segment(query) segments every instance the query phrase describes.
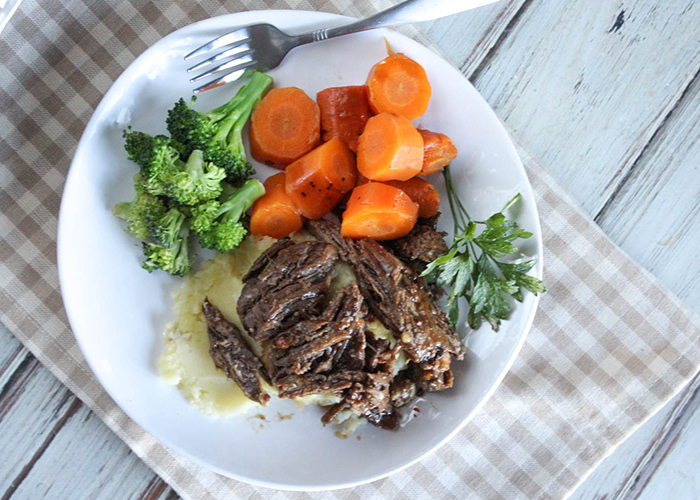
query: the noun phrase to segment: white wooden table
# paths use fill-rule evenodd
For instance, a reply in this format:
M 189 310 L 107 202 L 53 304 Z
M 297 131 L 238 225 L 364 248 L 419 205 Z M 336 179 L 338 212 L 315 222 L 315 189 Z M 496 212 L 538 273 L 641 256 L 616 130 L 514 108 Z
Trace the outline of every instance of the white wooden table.
M 501 118 L 570 191 L 612 239 L 700 314 L 700 262 L 696 256 L 700 242 L 700 2 L 689 0 L 501 0 L 498 4 L 424 25 L 429 35 L 480 91 Z M 112 432 L 34 358 L 3 326 L 0 337 L 0 499 L 72 498 L 109 499 L 139 498 L 154 499 L 178 498 L 176 494 L 129 450 Z M 571 497 L 577 499 L 606 498 L 683 499 L 700 498 L 700 410 L 700 378 L 696 380 L 606 459 Z

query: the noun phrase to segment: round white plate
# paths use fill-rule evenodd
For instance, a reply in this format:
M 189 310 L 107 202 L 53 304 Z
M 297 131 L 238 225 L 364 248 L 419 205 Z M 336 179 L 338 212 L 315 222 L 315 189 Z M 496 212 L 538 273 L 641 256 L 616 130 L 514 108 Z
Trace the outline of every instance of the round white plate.
M 157 359 L 162 347 L 161 330 L 172 314 L 170 294 L 181 282 L 160 272 L 149 274 L 141 269 L 141 245 L 123 231 L 123 223 L 110 213 L 115 203 L 133 198 L 132 176 L 136 171 L 123 150 L 122 130 L 128 125 L 150 133 L 165 133 L 166 112 L 179 97 L 191 95 L 183 55 L 214 37 L 241 25 L 267 22 L 294 33 L 350 22 L 349 18 L 318 12 L 286 11 L 252 11 L 205 20 L 170 34 L 143 53 L 117 80 L 97 108 L 80 141 L 64 190 L 58 234 L 58 262 L 64 303 L 73 331 L 88 363 L 111 397 L 135 422 L 169 448 L 213 471 L 254 484 L 285 489 L 312 490 L 346 487 L 375 480 L 410 465 L 454 435 L 487 400 L 507 372 L 519 350 L 533 321 L 537 299 L 528 293 L 497 333 L 485 326 L 469 336 L 467 361 L 454 363 L 455 385 L 451 390 L 427 395 L 426 410 L 401 430 L 392 432 L 364 425 L 349 439 L 341 440 L 320 424 L 321 409 L 313 407 L 297 412 L 293 419 L 277 422 L 274 415 L 295 411 L 294 403 L 279 400 L 261 411 L 269 423 L 262 430 L 244 415 L 228 419 L 213 419 L 191 407 L 176 388 L 165 384 L 157 374 Z M 457 70 L 425 47 L 390 30 L 376 30 L 301 47 L 291 52 L 280 66 L 271 72 L 276 87 L 297 86 L 310 96 L 327 87 L 363 84 L 372 65 L 386 56 L 385 36 L 396 52 L 403 52 L 424 66 L 434 91 L 428 111 L 415 125 L 450 135 L 460 152 L 452 167 L 461 198 L 474 218 L 489 217 L 519 191 L 524 199 L 512 215 L 535 236 L 522 245 L 525 254 L 542 256 L 541 235 L 534 197 L 523 167 L 504 128 L 481 96 Z M 197 102 L 196 109 L 207 110 L 230 99 L 239 86 L 234 84 L 204 93 Z M 443 204 L 442 228 L 449 229 L 452 224 L 448 208 Z M 261 180 L 273 172 L 271 168 L 256 164 Z M 433 179 L 444 195 L 441 175 Z M 541 261 L 533 272 L 541 277 Z

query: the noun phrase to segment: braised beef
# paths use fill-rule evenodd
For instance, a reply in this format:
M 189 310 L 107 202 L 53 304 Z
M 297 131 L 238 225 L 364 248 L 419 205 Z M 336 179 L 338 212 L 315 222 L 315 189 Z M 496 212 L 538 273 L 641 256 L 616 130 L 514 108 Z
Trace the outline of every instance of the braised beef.
M 389 364 L 393 357 L 392 353 L 391 344 L 389 340 L 376 337 L 372 332 L 367 332 L 366 337 L 365 371 L 374 372 L 380 368 L 380 364 L 385 366 Z
M 263 341 L 269 339 L 299 322 L 317 316 L 325 299 L 331 282 L 333 265 L 339 253 L 331 244 L 309 241 L 295 244 L 288 239 L 282 239 L 260 256 L 243 279 L 245 284 L 238 302 L 237 309 L 243 325 L 254 340 Z
M 294 374 L 285 376 L 276 382 L 280 398 L 286 398 L 293 399 L 304 396 L 318 394 L 336 394 L 350 387 L 356 382 L 363 382 L 366 378 L 367 373 L 359 371 L 343 371 L 330 374 L 308 374 L 298 375 Z
M 371 423 L 387 429 L 394 429 L 398 424 L 398 420 L 395 415 L 390 396 L 390 388 L 391 376 L 386 373 L 373 373 L 361 372 L 363 376 L 362 380 L 357 380 L 343 392 L 344 397 L 342 401 L 332 406 L 321 419 L 324 424 L 331 423 L 339 413 L 345 409 L 349 409 L 355 415 L 367 418 Z
M 259 377 L 268 378 L 262 364 L 249 348 L 237 327 L 225 319 L 218 308 L 205 299 L 202 307 L 207 323 L 210 346 L 210 354 L 216 366 L 227 374 L 241 389 L 248 398 L 259 403 L 264 406 L 268 403 L 270 397 L 262 388 Z
M 391 384 L 390 393 L 391 400 L 394 408 L 400 408 L 411 402 L 418 395 L 418 389 L 416 385 L 408 376 L 405 372 L 400 372 Z
M 364 340 L 365 318 L 367 307 L 356 283 L 350 283 L 338 291 L 318 319 L 302 321 L 277 335 L 268 349 L 268 358 L 273 382 L 290 374 L 300 375 L 310 371 L 314 373 L 324 373 L 332 370 L 361 369 L 364 364 Z
M 391 250 L 395 256 L 405 263 L 410 267 L 418 274 L 422 273 L 430 262 L 449 251 L 448 246 L 444 239 L 446 233 L 437 231 L 427 225 L 416 225 L 413 230 L 403 237 L 385 242 L 385 246 Z
M 361 291 L 374 315 L 394 334 L 409 360 L 419 365 L 415 375 L 421 377 L 415 382 L 428 390 L 440 390 L 449 386 L 453 378 L 449 368 L 451 356 L 463 360 L 465 349 L 458 336 L 448 323 L 445 313 L 435 304 L 415 273 L 388 250 L 376 241 L 365 239 L 355 241 L 341 237 L 338 225 L 325 220 L 307 221 L 306 227 L 316 237 L 337 247 L 341 258 L 350 264 L 354 271 Z

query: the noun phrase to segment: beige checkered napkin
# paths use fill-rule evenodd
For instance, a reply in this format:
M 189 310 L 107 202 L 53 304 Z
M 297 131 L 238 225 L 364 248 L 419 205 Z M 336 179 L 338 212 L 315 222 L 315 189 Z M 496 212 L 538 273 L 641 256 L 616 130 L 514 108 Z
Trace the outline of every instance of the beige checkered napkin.
M 610 242 L 556 182 L 524 149 L 518 148 L 536 193 L 543 228 L 548 292 L 541 301 L 536 321 L 519 358 L 495 395 L 457 437 L 418 464 L 386 479 L 351 490 L 314 494 L 319 498 L 412 498 L 430 495 L 437 498 L 562 498 L 604 457 L 697 372 L 700 364 L 700 321 Z M 135 57 L 165 34 L 197 20 L 243 9 L 280 8 L 337 11 L 358 17 L 390 5 L 390 1 L 313 0 L 163 1 L 117 1 L 57 0 L 45 2 L 26 0 L 0 39 L 0 319 L 52 372 L 94 410 L 144 461 L 186 498 L 299 498 L 311 496 L 255 488 L 214 474 L 170 452 L 129 420 L 107 395 L 85 364 L 67 324 L 58 287 L 55 238 L 60 197 L 68 166 L 81 133 L 96 106 L 113 81 Z

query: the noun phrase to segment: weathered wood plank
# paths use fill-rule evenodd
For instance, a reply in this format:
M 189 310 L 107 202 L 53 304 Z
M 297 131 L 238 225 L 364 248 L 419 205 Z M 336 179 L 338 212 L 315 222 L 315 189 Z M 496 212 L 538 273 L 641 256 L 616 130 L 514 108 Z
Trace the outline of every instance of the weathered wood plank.
M 693 252 L 700 244 L 700 232 L 691 229 L 697 226 L 700 186 L 698 172 L 700 148 L 700 79 L 696 77 L 679 103 L 632 169 L 626 181 L 598 217 L 598 223 L 634 258 L 653 273 L 699 313 L 700 307 L 698 288 L 700 269 Z M 648 483 L 655 495 L 664 484 L 671 489 L 681 475 L 696 476 L 698 460 L 686 457 L 686 442 L 699 443 L 700 429 L 678 423 L 699 418 L 698 404 L 690 405 L 687 401 L 689 391 L 697 390 L 698 378 L 694 384 L 651 420 L 658 429 L 634 436 L 600 466 L 601 473 L 596 472 L 581 486 L 582 496 L 576 498 L 593 498 L 587 492 L 595 493 L 599 497 L 650 497 L 642 487 Z M 620 470 L 627 472 L 628 476 L 620 475 Z M 681 450 L 675 451 L 674 444 Z
M 68 420 L 16 490 L 16 498 L 44 498 L 135 499 L 164 499 L 170 495 L 170 488 L 142 463 L 120 439 L 107 428 L 97 416 L 83 405 L 73 417 Z
M 23 495 L 28 486 L 23 484 L 50 486 L 54 481 L 55 475 L 60 475 L 66 482 L 58 495 L 47 493 L 50 498 L 91 498 L 87 491 L 104 490 L 107 494 L 101 498 L 128 498 L 159 499 L 172 498 L 173 491 L 144 464 L 64 386 L 24 348 L 21 344 L 4 326 L 0 325 L 0 435 L 0 450 L 4 450 L 0 472 L 0 498 L 40 498 L 40 487 L 30 495 Z M 53 462 L 42 459 L 47 451 L 51 455 L 59 451 L 67 458 Z M 81 475 L 78 469 L 87 464 L 98 472 Z M 91 454 L 87 450 L 76 451 L 77 442 L 86 447 L 95 445 L 95 452 Z M 115 466 L 115 460 L 120 460 L 119 467 Z
M 498 44 L 515 19 L 523 13 L 527 4 L 532 0 L 502 0 L 496 3 L 449 17 L 421 24 L 421 26 L 452 63 L 461 69 L 465 75 L 470 76 Z
M 596 214 L 611 195 L 678 100 L 700 67 L 696 28 L 700 23 L 700 5 L 690 0 L 663 2 L 656 0 L 638 0 L 622 8 L 618 2 L 539 0 L 530 4 L 500 45 L 472 77 L 474 84 L 503 120 L 513 129 L 525 146 L 548 167 L 590 213 Z
M 692 387 L 692 391 L 688 391 L 688 399 L 687 408 L 673 423 L 671 431 L 664 441 L 664 446 L 659 448 L 654 456 L 650 457 L 648 465 L 642 473 L 636 477 L 636 481 L 631 482 L 628 497 L 646 500 L 653 500 L 661 498 L 673 498 L 674 500 L 697 499 L 700 492 L 700 474 L 698 474 L 698 450 L 700 445 L 700 382 L 699 376 Z
M 76 398 L 32 356 L 13 373 L 12 378 L 6 385 L 0 400 L 0 448 L 7 454 L 0 470 L 0 492 L 11 493 L 27 473 L 28 469 L 55 436 L 55 430 L 63 424 L 70 412 L 75 411 L 71 406 Z
M 682 100 L 632 170 L 625 183 L 597 219 L 602 228 L 636 260 L 657 277 L 691 307 L 700 314 L 700 265 L 696 256 L 700 241 L 700 184 L 700 77 L 696 77 Z
M 700 377 L 696 377 L 691 384 L 674 398 L 615 450 L 613 454 L 601 463 L 571 496 L 569 500 L 608 499 L 619 499 L 636 498 L 644 489 L 644 485 L 658 474 L 669 450 L 673 449 L 681 432 L 700 435 L 700 430 L 690 429 L 686 422 L 692 416 L 698 413 L 698 388 Z M 687 460 L 680 470 L 692 471 L 696 470 L 698 460 Z M 664 475 L 661 472 L 661 482 Z

